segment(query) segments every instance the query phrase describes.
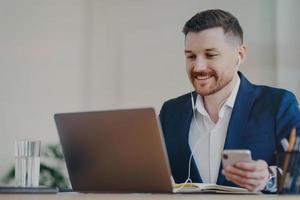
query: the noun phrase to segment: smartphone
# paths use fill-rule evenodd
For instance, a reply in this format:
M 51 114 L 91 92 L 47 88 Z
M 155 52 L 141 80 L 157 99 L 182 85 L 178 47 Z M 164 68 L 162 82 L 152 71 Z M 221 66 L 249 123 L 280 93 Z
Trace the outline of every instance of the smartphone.
M 248 162 L 252 161 L 251 152 L 250 150 L 246 150 L 242 149 L 243 150 L 223 150 L 222 155 L 222 160 L 223 168 L 227 168 L 225 167 L 233 165 L 237 162 Z

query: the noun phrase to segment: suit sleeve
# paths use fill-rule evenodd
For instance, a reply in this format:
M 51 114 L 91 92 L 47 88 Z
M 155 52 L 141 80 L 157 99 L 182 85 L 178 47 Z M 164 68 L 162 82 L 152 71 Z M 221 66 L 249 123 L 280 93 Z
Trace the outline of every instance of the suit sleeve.
M 285 138 L 289 138 L 288 137 L 292 128 L 295 127 L 297 131 L 297 135 L 300 135 L 300 112 L 299 105 L 296 99 L 295 95 L 290 92 L 286 91 L 284 94 L 277 113 L 276 118 L 276 130 L 277 138 L 279 139 L 278 144 L 280 144 L 280 140 L 285 137 Z

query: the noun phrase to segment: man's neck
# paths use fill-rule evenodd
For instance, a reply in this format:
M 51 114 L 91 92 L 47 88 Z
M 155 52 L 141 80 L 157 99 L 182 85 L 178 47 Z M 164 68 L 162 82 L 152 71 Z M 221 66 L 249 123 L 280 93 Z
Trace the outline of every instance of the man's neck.
M 217 92 L 211 95 L 203 97 L 203 103 L 205 108 L 211 119 L 214 123 L 217 123 L 219 119 L 219 112 L 222 106 L 230 95 L 234 89 L 235 86 L 237 82 L 237 76 L 239 75 L 235 75 L 232 80 L 232 81 L 227 84 L 224 88 Z

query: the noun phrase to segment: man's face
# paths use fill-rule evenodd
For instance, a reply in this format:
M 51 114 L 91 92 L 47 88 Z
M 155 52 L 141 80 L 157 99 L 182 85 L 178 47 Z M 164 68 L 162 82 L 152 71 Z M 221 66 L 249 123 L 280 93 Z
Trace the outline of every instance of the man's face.
M 197 93 L 203 96 L 207 96 L 217 92 L 224 88 L 227 84 L 231 82 L 238 70 L 237 63 L 238 63 L 239 47 L 238 42 L 234 41 L 233 36 L 226 36 L 222 28 L 218 27 L 204 30 L 196 33 L 190 32 L 186 35 L 185 44 L 186 65 L 186 69 L 190 80 L 194 87 Z

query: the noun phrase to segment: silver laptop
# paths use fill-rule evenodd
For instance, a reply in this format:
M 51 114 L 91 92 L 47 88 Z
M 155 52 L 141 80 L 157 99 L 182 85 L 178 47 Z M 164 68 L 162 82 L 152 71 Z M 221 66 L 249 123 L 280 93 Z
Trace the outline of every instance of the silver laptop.
M 64 154 L 66 163 L 72 186 L 75 191 L 86 192 L 142 192 L 165 193 L 172 193 L 172 186 L 170 169 L 164 141 L 154 109 L 150 108 L 142 109 L 119 110 L 92 112 L 70 113 L 55 114 L 55 120 Z

